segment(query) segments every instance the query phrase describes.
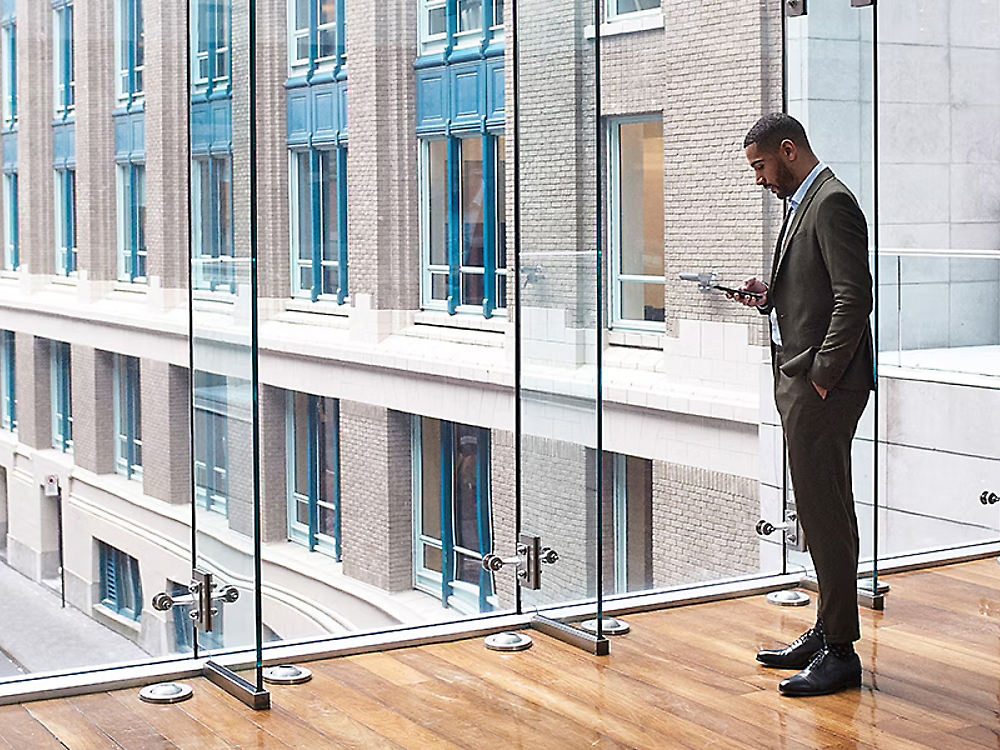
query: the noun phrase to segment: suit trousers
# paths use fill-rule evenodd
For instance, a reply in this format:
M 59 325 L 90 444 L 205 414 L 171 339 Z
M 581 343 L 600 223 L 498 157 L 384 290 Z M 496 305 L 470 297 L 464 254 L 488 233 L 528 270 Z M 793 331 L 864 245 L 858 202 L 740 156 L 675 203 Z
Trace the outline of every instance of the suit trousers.
M 789 465 L 799 521 L 815 566 L 819 587 L 818 613 L 823 622 L 825 637 L 829 643 L 850 643 L 860 638 L 857 598 L 858 526 L 852 489 L 851 444 L 870 392 L 833 388 L 824 400 L 816 391 L 807 374 L 789 377 L 776 368 L 775 399 L 786 437 Z

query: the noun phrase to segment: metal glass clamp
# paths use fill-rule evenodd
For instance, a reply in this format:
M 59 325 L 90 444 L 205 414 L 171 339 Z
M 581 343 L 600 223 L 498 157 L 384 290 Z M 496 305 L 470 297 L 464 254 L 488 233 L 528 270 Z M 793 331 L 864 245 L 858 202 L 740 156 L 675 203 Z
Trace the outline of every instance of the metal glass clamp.
M 234 585 L 216 586 L 212 573 L 196 568 L 192 572 L 192 580 L 188 586 L 189 594 L 172 596 L 164 592 L 157 593 L 152 600 L 152 607 L 159 611 L 167 611 L 176 606 L 190 605 L 189 615 L 201 632 L 211 632 L 214 628 L 214 616 L 218 614 L 217 603 L 233 603 L 239 599 L 239 591 Z
M 507 558 L 491 553 L 484 555 L 482 562 L 483 569 L 488 571 L 495 572 L 507 565 L 515 565 L 517 581 L 525 588 L 536 590 L 541 587 L 540 581 L 541 575 L 540 568 L 541 564 L 551 565 L 559 560 L 559 555 L 555 550 L 549 547 L 540 547 L 540 537 L 521 533 L 516 548 L 517 557 Z

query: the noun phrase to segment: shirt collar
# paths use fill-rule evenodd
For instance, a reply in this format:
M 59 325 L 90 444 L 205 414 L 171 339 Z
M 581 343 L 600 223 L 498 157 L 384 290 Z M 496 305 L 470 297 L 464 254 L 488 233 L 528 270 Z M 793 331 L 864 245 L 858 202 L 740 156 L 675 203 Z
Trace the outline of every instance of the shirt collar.
M 803 181 L 793 195 L 788 198 L 790 211 L 795 211 L 803 200 L 807 192 L 819 174 L 827 166 L 820 160 Z

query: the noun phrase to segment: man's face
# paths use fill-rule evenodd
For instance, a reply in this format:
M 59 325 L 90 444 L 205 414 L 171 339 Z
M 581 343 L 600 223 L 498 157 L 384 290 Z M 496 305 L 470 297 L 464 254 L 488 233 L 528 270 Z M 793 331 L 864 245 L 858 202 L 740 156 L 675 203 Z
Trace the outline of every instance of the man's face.
M 784 199 L 794 194 L 799 184 L 789 166 L 790 156 L 794 158 L 794 145 L 791 154 L 783 147 L 791 143 L 785 140 L 777 150 L 769 151 L 760 150 L 757 143 L 750 144 L 745 151 L 749 164 L 754 171 L 756 184 L 771 191 L 780 199 Z

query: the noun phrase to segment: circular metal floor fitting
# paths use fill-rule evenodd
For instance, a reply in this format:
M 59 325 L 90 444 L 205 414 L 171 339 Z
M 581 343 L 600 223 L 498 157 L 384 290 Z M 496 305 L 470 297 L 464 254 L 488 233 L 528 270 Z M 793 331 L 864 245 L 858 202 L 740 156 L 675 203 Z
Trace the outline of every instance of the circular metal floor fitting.
M 524 633 L 508 631 L 494 634 L 485 638 L 484 643 L 486 648 L 490 650 L 512 652 L 525 650 L 531 647 L 533 643 L 532 638 Z
M 165 682 L 147 686 L 141 689 L 139 695 L 140 699 L 148 703 L 161 704 L 170 704 L 179 702 L 190 698 L 193 694 L 192 688 L 187 684 L 171 682 Z
M 270 667 L 263 669 L 262 673 L 263 681 L 270 684 L 293 685 L 301 684 L 311 680 L 312 676 L 311 670 L 295 665 L 285 664 Z
M 610 617 L 606 617 L 602 619 L 601 629 L 602 635 L 622 635 L 627 634 L 630 630 L 630 626 L 625 621 Z M 579 627 L 586 632 L 596 634 L 597 632 L 597 619 L 593 618 L 579 623 Z
M 810 596 L 802 591 L 788 590 L 769 592 L 765 597 L 769 603 L 780 606 L 804 606 L 810 603 Z

